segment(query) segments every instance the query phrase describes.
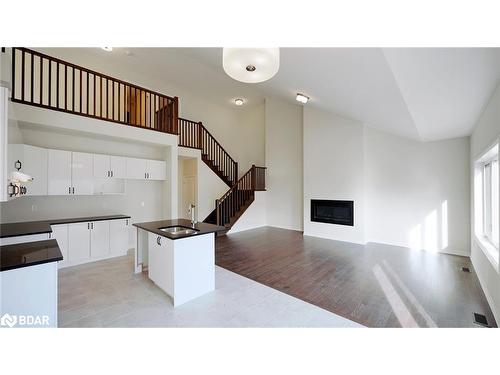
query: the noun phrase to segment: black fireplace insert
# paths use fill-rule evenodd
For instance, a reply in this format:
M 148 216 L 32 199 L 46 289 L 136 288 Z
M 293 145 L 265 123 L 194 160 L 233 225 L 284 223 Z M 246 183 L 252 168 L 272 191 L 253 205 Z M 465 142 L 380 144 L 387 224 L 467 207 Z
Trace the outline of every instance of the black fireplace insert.
M 319 200 L 311 199 L 311 221 L 318 222 L 352 226 L 354 225 L 354 201 L 336 200 Z

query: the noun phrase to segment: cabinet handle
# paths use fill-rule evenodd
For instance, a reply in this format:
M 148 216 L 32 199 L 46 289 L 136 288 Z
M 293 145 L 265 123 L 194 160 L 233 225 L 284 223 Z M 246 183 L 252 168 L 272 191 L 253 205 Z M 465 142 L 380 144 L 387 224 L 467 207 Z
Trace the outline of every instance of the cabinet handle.
M 147 175 L 148 180 L 150 177 L 148 172 Z
M 91 226 L 92 231 L 94 228 L 94 224 L 92 221 Z
M 107 171 L 107 177 L 110 177 L 110 171 Z
M 71 187 L 69 187 L 69 194 L 71 194 Z
M 111 177 L 113 177 L 113 173 L 114 174 L 112 170 L 111 172 Z
M 88 230 L 90 230 L 90 223 L 88 223 Z
M 159 236 L 157 238 L 157 244 L 160 245 L 161 245 L 161 240 Z
M 75 192 L 75 188 L 73 186 L 72 190 L 72 194 L 76 193 Z

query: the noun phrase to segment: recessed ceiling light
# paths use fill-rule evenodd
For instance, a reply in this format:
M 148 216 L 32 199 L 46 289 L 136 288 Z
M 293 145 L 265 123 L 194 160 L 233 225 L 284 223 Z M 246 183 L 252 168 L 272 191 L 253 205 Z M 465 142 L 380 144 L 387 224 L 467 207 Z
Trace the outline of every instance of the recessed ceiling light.
M 101 47 L 102 49 L 108 52 L 111 52 L 113 49 L 113 47 Z
M 244 100 L 240 98 L 234 100 L 235 105 L 240 106 L 242 106 L 244 104 Z
M 297 101 L 301 103 L 306 104 L 308 102 L 309 98 L 309 97 L 304 95 L 300 93 L 297 93 L 296 98 Z

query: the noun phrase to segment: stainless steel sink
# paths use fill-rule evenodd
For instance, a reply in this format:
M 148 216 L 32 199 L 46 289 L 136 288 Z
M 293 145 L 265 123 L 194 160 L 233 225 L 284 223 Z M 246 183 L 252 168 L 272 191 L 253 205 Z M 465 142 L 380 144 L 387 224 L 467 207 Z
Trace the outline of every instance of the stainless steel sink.
M 169 227 L 160 228 L 158 229 L 162 231 L 168 233 L 172 235 L 189 235 L 196 234 L 199 230 L 187 227 L 181 226 L 171 226 Z

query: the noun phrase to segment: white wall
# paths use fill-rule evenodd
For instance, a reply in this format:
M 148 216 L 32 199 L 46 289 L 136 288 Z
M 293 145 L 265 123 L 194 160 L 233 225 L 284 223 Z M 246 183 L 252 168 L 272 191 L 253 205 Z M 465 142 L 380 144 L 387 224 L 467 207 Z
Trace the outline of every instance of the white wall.
M 473 164 L 477 157 L 483 153 L 500 135 L 500 87 L 497 87 L 495 92 L 489 102 L 477 124 L 471 136 L 470 155 L 471 156 L 470 163 L 471 169 L 473 169 Z M 471 238 L 471 259 L 480 282 L 497 321 L 500 321 L 500 275 L 492 264 L 477 243 L 474 237 L 474 225 L 473 221 L 470 228 Z M 472 171 L 470 177 L 470 182 L 471 190 L 474 190 Z M 474 209 L 474 203 L 471 198 L 471 215 L 473 215 Z M 472 198 L 475 195 L 471 194 Z
M 407 139 L 365 127 L 365 165 L 366 241 L 383 243 L 433 251 L 438 251 L 469 256 L 470 235 L 468 229 L 470 225 L 469 204 L 469 138 L 462 138 L 433 142 L 421 142 Z
M 366 127 L 361 123 L 306 106 L 304 115 L 304 234 L 358 243 L 375 242 L 426 250 L 468 256 L 470 251 L 469 161 L 469 138 L 462 138 L 433 142 L 421 142 L 400 137 Z M 326 199 L 355 200 L 354 227 L 310 222 L 310 199 Z
M 256 191 L 255 194 L 255 198 L 252 203 L 238 220 L 232 227 L 228 234 L 231 234 L 247 230 L 253 229 L 267 225 L 266 214 L 267 192 L 263 191 Z
M 337 115 L 309 107 L 305 107 L 303 120 L 304 186 L 304 235 L 308 235 L 358 243 L 365 243 L 364 206 L 364 127 L 361 123 L 341 117 Z M 354 200 L 354 226 L 334 225 L 310 221 L 310 199 L 345 200 Z
M 303 230 L 303 155 L 302 150 L 303 140 L 302 117 L 302 106 L 294 105 L 275 99 L 266 99 L 265 106 L 265 119 L 266 159 L 265 164 L 268 168 L 266 178 L 267 200 L 267 224 L 271 226 L 295 230 Z

